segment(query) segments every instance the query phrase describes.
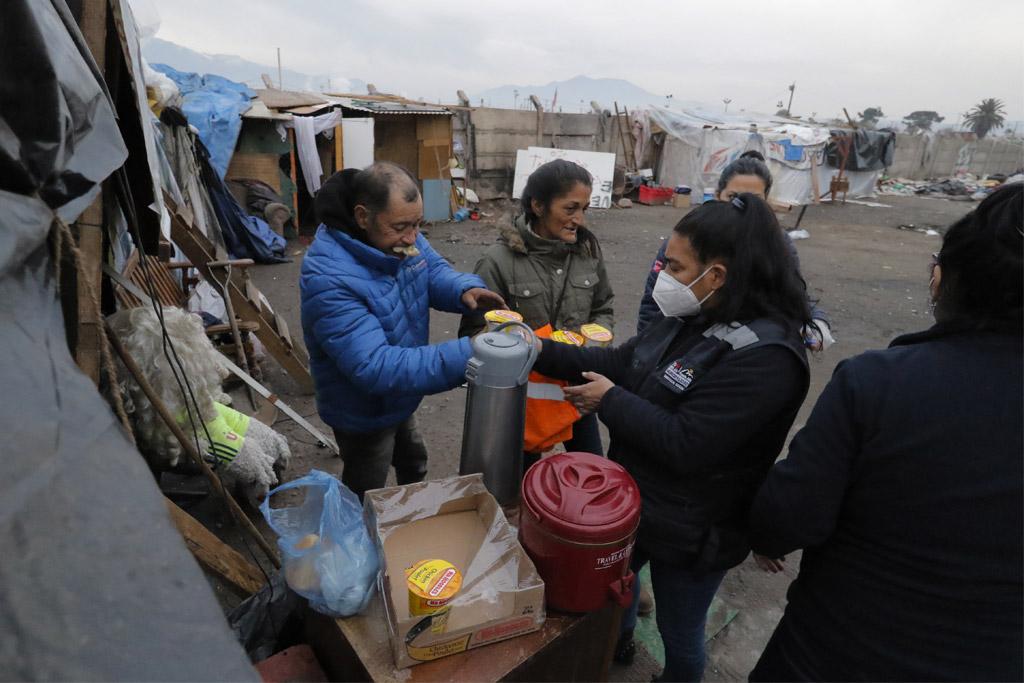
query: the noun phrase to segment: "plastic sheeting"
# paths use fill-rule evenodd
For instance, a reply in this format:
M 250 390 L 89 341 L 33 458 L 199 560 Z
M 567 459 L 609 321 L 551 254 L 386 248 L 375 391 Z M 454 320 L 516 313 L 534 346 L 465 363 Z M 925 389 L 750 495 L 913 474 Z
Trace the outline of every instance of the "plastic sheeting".
M 217 174 L 201 141 L 196 141 L 196 153 L 200 168 L 202 180 L 207 190 L 214 213 L 227 249 L 232 258 L 239 259 L 250 258 L 259 263 L 279 263 L 289 261 L 284 256 L 286 245 L 285 239 L 272 231 L 266 221 L 248 214 L 231 193 L 225 183 Z
M 128 155 L 116 123 L 110 103 L 91 58 L 77 29 L 62 2 L 63 14 L 48 2 L 12 0 L 5 3 L 0 27 L 0 101 L 0 191 L 20 195 L 36 195 L 67 222 L 81 213 L 100 191 L 96 184 L 122 164 Z M 29 224 L 37 220 L 39 207 L 29 208 L 30 200 L 4 196 L 4 212 L 20 213 L 25 222 L 18 230 L 30 231 Z M 36 235 L 26 234 L 25 252 L 17 248 L 17 254 L 0 253 L 0 274 L 11 259 L 27 254 Z M 74 26 L 75 38 L 65 29 L 67 25 Z M 50 227 L 44 219 L 43 232 Z M 21 243 L 9 242 L 11 248 Z
M 200 138 L 209 151 L 212 165 L 221 179 L 225 176 L 241 129 L 241 115 L 251 107 L 250 100 L 256 96 L 255 92 L 243 84 L 216 75 L 181 72 L 165 64 L 153 64 L 152 68 L 170 77 L 177 84 L 183 99 L 182 109 L 190 124 L 196 127 Z
M 687 185 L 695 189 L 691 202 L 701 203 L 704 188 L 717 188 L 719 177 L 726 166 L 748 150 L 756 150 L 764 156 L 774 179 L 772 198 L 784 203 L 805 204 L 813 199 L 812 167 L 817 164 L 819 176 L 827 172 L 829 179 L 836 169 L 822 170 L 825 161 L 824 148 L 831 135 L 827 128 L 795 124 L 756 114 L 748 116 L 711 114 L 689 110 L 677 112 L 653 106 L 649 111 L 650 118 L 667 132 L 658 172 L 658 181 L 664 186 Z M 826 179 L 822 192 L 829 187 Z
M 845 169 L 849 171 L 876 171 L 884 169 L 892 164 L 894 156 L 896 135 L 891 132 L 872 131 L 861 128 L 855 131 L 843 130 L 835 130 L 831 132 L 838 136 L 846 136 L 853 135 L 853 148 L 846 162 Z M 833 141 L 826 146 L 827 163 L 834 168 L 839 168 L 841 160 L 837 144 Z
M 170 521 L 163 498 L 144 460 L 126 438 L 106 403 L 70 357 L 47 239 L 55 210 L 67 221 L 74 220 L 97 193 L 97 184 L 125 161 L 125 144 L 81 37 L 63 2 L 6 0 L 0 32 L 0 168 L 0 371 L 6 395 L 19 397 L 0 406 L 0 431 L 4 436 L 4 474 L 0 486 L 0 678 L 16 680 L 259 680 L 241 648 L 235 641 L 207 582 Z

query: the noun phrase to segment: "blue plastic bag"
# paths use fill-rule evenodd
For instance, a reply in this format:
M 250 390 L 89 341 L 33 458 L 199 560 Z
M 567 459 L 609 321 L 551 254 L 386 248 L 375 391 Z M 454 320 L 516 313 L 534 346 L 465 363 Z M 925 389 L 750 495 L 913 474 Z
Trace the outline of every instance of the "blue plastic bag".
M 334 477 L 322 471 L 312 470 L 309 474 L 272 490 L 260 507 L 261 513 L 278 536 L 278 545 L 282 553 L 286 581 L 295 592 L 305 597 L 316 611 L 335 617 L 351 616 L 363 610 L 372 596 L 379 565 L 377 551 L 368 534 L 358 498 Z M 291 489 L 305 489 L 305 498 L 299 506 L 271 509 L 270 500 L 276 494 Z

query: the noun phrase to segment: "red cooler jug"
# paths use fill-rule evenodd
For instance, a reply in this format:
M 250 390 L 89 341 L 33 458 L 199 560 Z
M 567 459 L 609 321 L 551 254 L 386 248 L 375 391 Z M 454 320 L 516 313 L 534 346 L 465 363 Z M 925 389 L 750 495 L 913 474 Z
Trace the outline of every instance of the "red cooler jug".
M 545 581 L 547 606 L 555 610 L 578 613 L 599 610 L 612 599 L 624 607 L 629 605 L 634 577 L 629 565 L 640 516 L 640 496 L 635 481 L 621 466 L 605 458 L 586 453 L 561 453 L 542 459 L 530 468 L 523 479 L 519 539 Z

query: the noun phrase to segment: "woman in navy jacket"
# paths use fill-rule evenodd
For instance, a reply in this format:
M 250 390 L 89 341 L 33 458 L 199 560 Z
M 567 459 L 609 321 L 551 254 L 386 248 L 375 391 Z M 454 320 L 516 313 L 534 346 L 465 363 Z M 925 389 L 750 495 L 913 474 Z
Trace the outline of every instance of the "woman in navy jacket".
M 705 662 L 703 635 L 706 611 L 727 569 L 740 563 L 749 552 L 745 530 L 749 502 L 780 450 L 808 388 L 808 368 L 800 331 L 810 320 L 805 286 L 798 276 L 773 213 L 764 201 L 748 193 L 729 201 L 706 204 L 689 213 L 675 226 L 653 296 L 665 318 L 618 348 L 575 348 L 545 341 L 535 368 L 543 374 L 585 384 L 565 389 L 566 396 L 582 411 L 597 411 L 611 434 L 609 457 L 623 465 L 635 479 L 641 492 L 642 514 L 633 562 L 635 571 L 650 561 L 659 630 L 666 647 L 665 681 L 700 680 Z M 617 658 L 628 659 L 636 616 L 635 607 L 626 617 Z
M 799 576 L 790 588 L 785 612 L 750 680 L 1022 680 L 1022 580 L 1024 519 L 1022 414 L 1024 389 L 1022 355 L 1022 269 L 1024 185 L 1017 184 L 996 191 L 948 231 L 931 272 L 930 288 L 937 324 L 927 331 L 897 338 L 887 350 L 868 352 L 840 364 L 786 458 L 772 469 L 752 508 L 750 519 L 753 549 L 774 559 L 804 547 Z

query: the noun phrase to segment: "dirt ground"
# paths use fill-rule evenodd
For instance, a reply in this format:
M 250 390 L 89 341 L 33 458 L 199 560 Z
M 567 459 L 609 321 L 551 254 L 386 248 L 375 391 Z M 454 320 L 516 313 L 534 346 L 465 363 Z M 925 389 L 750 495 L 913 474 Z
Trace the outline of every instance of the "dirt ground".
M 929 255 L 939 249 L 940 237 L 898 227 L 902 225 L 941 229 L 973 207 L 968 203 L 918 197 L 877 197 L 886 208 L 854 204 L 809 206 L 800 227 L 808 230 L 811 238 L 797 242 L 804 274 L 811 291 L 831 317 L 838 344 L 813 358 L 811 390 L 792 431 L 799 429 L 838 362 L 865 350 L 884 347 L 897 335 L 926 328 L 932 323 L 927 296 Z M 729 573 L 718 597 L 739 615 L 709 644 L 708 680 L 745 680 L 784 609 L 786 587 L 796 575 L 799 557 L 795 555 L 789 558 L 785 573 L 772 576 L 762 572 L 749 560 Z M 633 209 L 593 211 L 588 222 L 601 241 L 616 296 L 616 337 L 623 341 L 635 332 L 636 315 L 644 281 L 656 251 L 684 210 L 636 205 Z M 465 400 L 464 390 L 458 389 L 425 399 L 417 415 L 430 452 L 429 478 L 457 474 Z M 498 205 L 487 208 L 494 215 L 479 222 L 436 224 L 429 229 L 430 243 L 459 270 L 471 271 L 481 251 L 493 242 L 508 207 Z M 298 277 L 305 246 L 295 241 L 288 246 L 292 263 L 253 268 L 254 280 L 294 331 L 300 331 Z M 341 475 L 341 462 L 288 419 L 275 426 L 291 440 L 294 456 L 285 478 L 296 478 L 314 468 Z M 329 429 L 319 421 L 312 396 L 295 395 L 295 387 L 270 358 L 264 363 L 266 382 L 285 401 L 329 435 Z M 651 657 L 641 654 L 633 667 L 613 670 L 615 680 L 649 680 L 659 667 Z M 458 316 L 434 312 L 431 321 L 431 342 L 452 338 L 458 328 Z M 783 226 L 793 226 L 796 212 L 782 217 Z M 225 524 L 215 510 L 210 510 L 215 525 Z

